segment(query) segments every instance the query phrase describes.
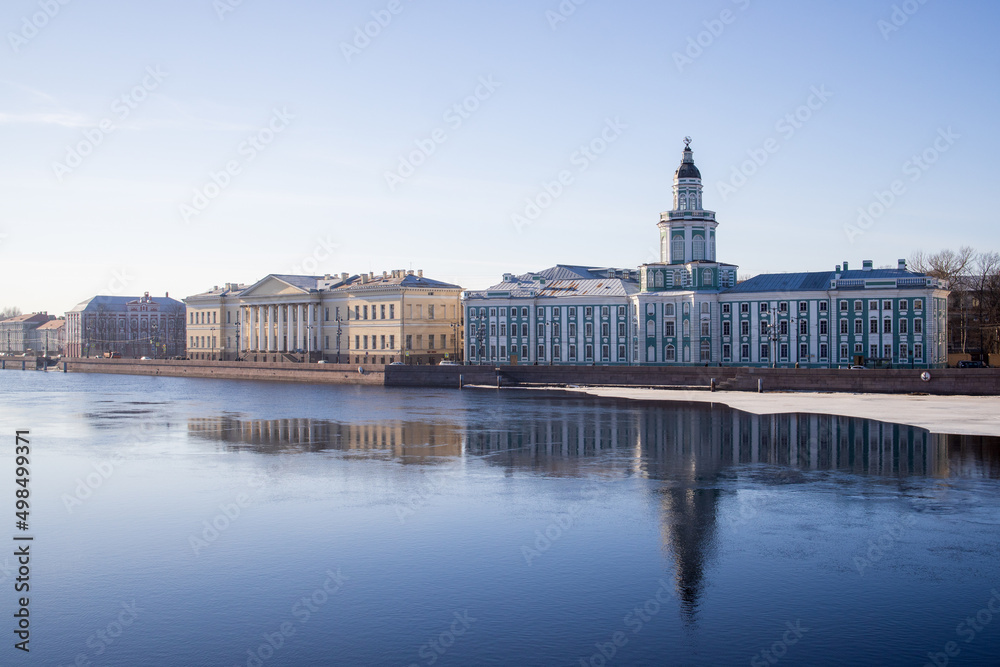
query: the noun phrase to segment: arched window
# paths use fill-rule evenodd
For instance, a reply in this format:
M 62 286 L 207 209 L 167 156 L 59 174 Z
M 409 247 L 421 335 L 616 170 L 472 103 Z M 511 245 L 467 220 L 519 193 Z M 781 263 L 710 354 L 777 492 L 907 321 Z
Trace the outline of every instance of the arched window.
M 684 320 L 683 325 L 683 336 L 686 337 L 690 337 L 690 320 Z
M 675 307 L 673 303 L 669 303 L 664 305 L 664 317 L 675 317 Z
M 712 286 L 713 280 L 712 271 L 709 269 L 705 269 L 703 272 L 703 286 Z
M 700 361 L 705 362 L 711 361 L 710 341 L 702 341 L 700 348 Z
M 663 273 L 660 271 L 655 271 L 655 287 L 662 288 L 663 286 Z
M 696 235 L 693 241 L 693 259 L 696 260 L 705 260 L 705 244 L 704 237 Z
M 667 345 L 665 349 L 665 361 L 672 362 L 676 361 L 676 351 L 674 345 Z
M 684 262 L 684 242 L 683 238 L 674 238 L 671 243 L 671 251 L 670 262 Z
M 683 210 L 687 209 L 687 197 L 685 193 L 681 193 L 679 197 L 679 210 Z
M 649 286 L 650 288 L 654 286 L 654 276 L 653 272 L 647 272 L 646 283 L 648 288 Z
M 647 337 L 655 337 L 655 323 L 652 321 L 647 321 L 646 329 L 646 333 Z

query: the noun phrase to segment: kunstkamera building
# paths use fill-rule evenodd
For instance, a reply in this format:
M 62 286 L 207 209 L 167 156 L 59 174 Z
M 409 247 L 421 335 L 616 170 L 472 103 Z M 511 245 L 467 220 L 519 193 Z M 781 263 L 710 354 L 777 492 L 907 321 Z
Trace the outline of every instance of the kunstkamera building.
M 895 268 L 876 269 L 871 259 L 852 269 L 847 262 L 823 272 L 765 274 L 737 283 L 737 265 L 720 262 L 716 256 L 718 223 L 715 212 L 703 208 L 701 175 L 687 139 L 680 164 L 673 179 L 673 209 L 661 214 L 658 224 L 660 261 L 632 269 L 562 265 L 523 275 L 504 274 L 503 281 L 485 290 L 463 292 L 465 320 L 465 356 L 469 363 L 496 364 L 609 365 L 729 365 L 827 368 L 854 365 L 908 367 L 942 367 L 946 365 L 947 292 L 937 279 L 908 270 L 904 259 Z

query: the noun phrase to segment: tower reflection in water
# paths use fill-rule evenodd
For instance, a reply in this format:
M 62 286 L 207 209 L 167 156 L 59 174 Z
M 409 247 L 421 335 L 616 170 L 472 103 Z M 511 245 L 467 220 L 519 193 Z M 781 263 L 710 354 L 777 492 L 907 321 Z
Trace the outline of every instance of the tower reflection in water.
M 439 463 L 463 457 L 503 468 L 508 474 L 527 473 L 554 476 L 605 477 L 639 477 L 660 482 L 656 487 L 663 543 L 674 564 L 676 591 L 686 618 L 693 620 L 703 585 L 705 563 L 710 559 L 718 528 L 719 502 L 734 490 L 718 482 L 748 475 L 754 484 L 766 487 L 807 481 L 813 475 L 825 472 L 879 477 L 883 479 L 1000 477 L 1000 443 L 996 438 L 938 435 L 916 427 L 837 416 L 796 414 L 754 415 L 720 406 L 642 403 L 558 398 L 533 398 L 526 415 L 515 405 L 506 409 L 456 412 L 422 420 L 369 423 L 346 423 L 312 419 L 249 420 L 231 416 L 190 419 L 189 435 L 235 449 L 248 449 L 268 455 L 332 451 L 405 463 Z

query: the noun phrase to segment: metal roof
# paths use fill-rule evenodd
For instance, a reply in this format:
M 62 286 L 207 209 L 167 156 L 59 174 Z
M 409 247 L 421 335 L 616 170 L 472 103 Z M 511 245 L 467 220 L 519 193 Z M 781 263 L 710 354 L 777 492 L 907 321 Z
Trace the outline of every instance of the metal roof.
M 79 303 L 68 312 L 83 312 L 97 309 L 100 306 L 122 308 L 127 304 L 142 299 L 142 296 L 116 296 L 98 295 Z M 167 297 L 150 297 L 150 301 L 157 304 L 166 306 L 175 305 L 183 308 L 184 304 L 174 299 Z
M 832 280 L 893 280 L 903 278 L 924 278 L 925 274 L 896 269 L 843 270 L 838 275 L 836 271 L 789 273 L 761 274 L 723 291 L 723 294 L 769 292 L 819 291 L 828 291 Z

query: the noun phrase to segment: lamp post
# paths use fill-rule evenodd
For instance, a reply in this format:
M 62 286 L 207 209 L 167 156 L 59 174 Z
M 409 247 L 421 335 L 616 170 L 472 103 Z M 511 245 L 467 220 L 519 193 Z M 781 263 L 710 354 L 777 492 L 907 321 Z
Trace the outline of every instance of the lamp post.
M 342 322 L 341 318 L 339 314 L 339 307 L 336 316 L 337 330 L 336 335 L 337 357 L 337 362 L 335 363 L 340 363 L 341 344 L 342 328 Z
M 240 345 L 241 331 L 242 327 L 241 323 L 241 319 L 242 307 L 237 311 L 236 324 L 235 339 L 236 343 L 236 347 L 235 360 L 238 361 L 240 360 L 240 355 L 241 349 Z

